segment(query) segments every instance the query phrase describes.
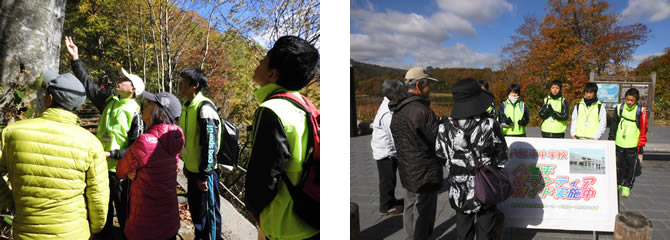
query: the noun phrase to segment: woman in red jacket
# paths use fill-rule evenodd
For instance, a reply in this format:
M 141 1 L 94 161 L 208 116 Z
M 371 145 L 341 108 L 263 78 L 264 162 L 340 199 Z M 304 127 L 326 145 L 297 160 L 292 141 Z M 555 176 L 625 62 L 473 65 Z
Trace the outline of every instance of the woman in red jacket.
M 178 155 L 184 146 L 184 139 L 183 132 L 179 126 L 175 124 L 181 113 L 181 105 L 175 96 L 169 93 L 163 92 L 154 95 L 145 91 L 143 95 L 147 102 L 142 113 L 142 118 L 149 129 L 131 145 L 127 153 L 120 161 L 117 166 L 117 176 L 122 179 L 132 179 L 133 183 L 131 187 L 128 220 L 125 226 L 124 233 L 128 239 L 175 239 L 180 225 L 176 187 Z

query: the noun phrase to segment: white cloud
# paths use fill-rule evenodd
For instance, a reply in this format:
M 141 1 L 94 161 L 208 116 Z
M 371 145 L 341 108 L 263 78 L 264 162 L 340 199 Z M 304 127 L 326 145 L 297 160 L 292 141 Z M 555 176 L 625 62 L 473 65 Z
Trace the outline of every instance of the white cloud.
M 352 33 L 350 37 L 350 56 L 355 60 L 393 67 L 408 68 L 415 65 L 441 67 L 478 67 L 495 65 L 498 61 L 497 54 L 476 52 L 469 47 L 461 43 L 448 47 L 444 46 L 454 35 L 475 36 L 476 31 L 471 22 L 482 23 L 490 21 L 513 9 L 512 5 L 503 0 L 471 0 L 467 3 L 460 1 L 437 0 L 440 7 L 436 12 L 430 15 L 425 15 L 388 10 L 384 12 L 375 12 L 373 7 L 364 7 L 360 0 L 351 9 L 351 21 L 361 33 Z
M 625 19 L 632 20 L 641 19 L 645 19 L 654 22 L 660 21 L 665 19 L 670 18 L 670 0 L 628 0 L 628 6 L 622 11 L 621 16 Z
M 370 0 L 350 0 L 350 7 L 351 9 L 362 8 L 366 9 L 370 11 L 374 11 L 374 6 Z
M 640 63 L 644 60 L 650 57 L 659 56 L 665 54 L 661 52 L 658 53 L 643 54 L 641 55 L 633 56 L 633 61 L 639 63 Z
M 437 0 L 438 6 L 445 11 L 450 12 L 479 24 L 487 23 L 497 18 L 506 12 L 510 12 L 513 10 L 513 6 L 505 0 Z

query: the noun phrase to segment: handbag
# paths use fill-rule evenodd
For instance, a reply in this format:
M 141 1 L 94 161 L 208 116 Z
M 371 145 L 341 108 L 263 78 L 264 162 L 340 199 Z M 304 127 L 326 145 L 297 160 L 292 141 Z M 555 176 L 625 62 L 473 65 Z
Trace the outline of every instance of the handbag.
M 472 154 L 475 162 L 475 196 L 478 201 L 487 204 L 497 204 L 503 202 L 512 195 L 512 186 L 507 176 L 502 169 L 496 166 L 484 165 L 481 163 L 479 154 L 474 150 L 470 140 L 471 134 L 475 127 L 480 125 L 480 123 L 486 118 L 482 118 L 474 125 L 468 131 L 464 131 L 464 135 L 468 148 Z

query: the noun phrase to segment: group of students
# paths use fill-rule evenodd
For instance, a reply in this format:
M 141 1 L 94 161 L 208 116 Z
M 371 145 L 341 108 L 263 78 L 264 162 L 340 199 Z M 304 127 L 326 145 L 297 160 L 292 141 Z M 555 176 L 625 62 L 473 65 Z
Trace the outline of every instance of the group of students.
M 438 81 L 431 77 L 420 67 L 414 67 L 406 73 L 404 82 L 397 80 L 385 80 L 382 85 L 383 101 L 371 126 L 373 130 L 371 144 L 373 156 L 377 163 L 379 174 L 379 187 L 380 199 L 379 214 L 383 216 L 403 214 L 403 223 L 408 239 L 428 239 L 432 235 L 435 218 L 438 191 L 443 187 L 443 167 L 448 169 L 449 203 L 456 212 L 456 231 L 460 239 L 496 239 L 496 226 L 505 218 L 496 208 L 496 204 L 486 204 L 475 198 L 475 169 L 483 165 L 487 165 L 504 168 L 508 160 L 506 137 L 526 137 L 525 127 L 529 121 L 529 110 L 521 98 L 520 86 L 512 83 L 508 89 L 508 98 L 496 109 L 493 96 L 488 90 L 487 82 L 467 78 L 459 81 L 451 88 L 454 100 L 450 116 L 439 119 L 429 107 L 430 83 Z M 639 167 L 637 157 L 646 143 L 647 118 L 646 110 L 637 104 L 639 91 L 631 87 L 625 94 L 626 102 L 616 105 L 608 139 L 616 141 L 617 181 L 622 196 L 629 197 Z M 584 98 L 575 106 L 572 114 L 571 135 L 573 139 L 599 139 L 606 129 L 607 117 L 604 106 L 596 97 L 598 86 L 594 83 L 587 83 L 584 89 Z M 561 93 L 562 81 L 552 81 L 549 90 L 549 94 L 543 101 L 539 116 L 544 120 L 541 127 L 542 136 L 546 138 L 564 138 L 567 130 L 568 103 Z M 395 198 L 396 170 L 406 191 L 405 200 Z
M 207 78 L 201 69 L 187 68 L 179 73 L 179 94 L 185 99 L 182 104 L 172 93 L 164 92 L 154 94 L 144 91 L 145 85 L 141 78 L 122 69 L 123 76 L 116 84 L 116 89 L 99 87 L 91 81 L 78 55 L 78 49 L 70 37 L 66 37 L 66 47 L 72 58 L 72 73 L 61 74 L 45 71 L 40 79 L 41 84 L 34 107 L 40 117 L 14 122 L 3 129 L 0 141 L 0 172 L 7 174 L 8 181 L 0 177 L 0 209 L 8 209 L 14 213 L 13 232 L 14 239 L 90 239 L 115 239 L 113 221 L 115 214 L 125 239 L 176 239 L 180 224 L 177 196 L 177 176 L 179 158 L 184 161 L 184 173 L 188 181 L 187 196 L 196 239 L 222 239 L 217 153 L 221 143 L 221 133 L 225 131 L 213 102 L 202 94 L 207 86 Z M 304 39 L 292 36 L 285 36 L 278 39 L 255 70 L 253 79 L 261 87 L 253 93 L 260 105 L 254 117 L 251 157 L 248 167 L 245 204 L 266 239 L 318 239 L 320 232 L 294 213 L 293 200 L 284 185 L 297 184 L 306 157 L 296 151 L 312 151 L 305 148 L 309 133 L 306 120 L 309 113 L 284 99 L 266 99 L 272 94 L 280 93 L 301 96 L 297 91 L 305 87 L 318 71 L 319 54 L 315 47 Z M 87 97 L 100 112 L 96 136 L 79 126 L 81 121 L 75 112 L 85 101 Z M 277 173 L 288 174 L 290 183 L 281 182 Z M 143 95 L 144 105 L 138 104 L 138 95 Z
M 629 197 L 635 180 L 635 176 L 640 174 L 640 164 L 637 155 L 642 153 L 647 141 L 646 135 L 648 128 L 647 110 L 637 104 L 640 97 L 639 92 L 636 88 L 630 88 L 625 93 L 625 102 L 617 104 L 614 109 L 610 126 L 608 140 L 614 140 L 616 145 L 617 187 L 623 197 Z M 588 81 L 583 88 L 583 98 L 573 107 L 570 129 L 570 136 L 575 139 L 600 140 L 607 127 L 607 112 L 604 104 L 599 101 L 597 97 L 598 85 Z M 541 127 L 541 135 L 545 138 L 564 138 L 567 130 L 568 110 L 568 101 L 562 95 L 562 83 L 559 79 L 551 82 L 548 96 L 544 98 L 538 115 L 543 119 Z M 525 137 L 525 126 L 529 123 L 528 110 L 523 101 L 519 100 L 520 86 L 512 83 L 508 89 L 508 98 L 500 105 L 498 118 L 505 136 L 520 137 Z M 483 89 L 488 90 L 486 82 L 480 81 Z

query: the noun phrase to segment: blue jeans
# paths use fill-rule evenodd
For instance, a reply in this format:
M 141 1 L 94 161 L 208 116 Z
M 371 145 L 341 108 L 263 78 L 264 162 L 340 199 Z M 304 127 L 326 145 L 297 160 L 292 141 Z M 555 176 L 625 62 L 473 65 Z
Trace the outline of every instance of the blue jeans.
M 187 196 L 193 224 L 195 228 L 195 239 L 222 239 L 221 234 L 221 222 L 219 186 L 219 178 L 216 172 L 212 173 L 207 179 L 209 188 L 209 191 L 205 192 L 199 190 L 198 183 L 200 181 L 199 174 L 190 172 L 184 168 L 185 177 L 186 175 L 188 182 L 188 189 Z

